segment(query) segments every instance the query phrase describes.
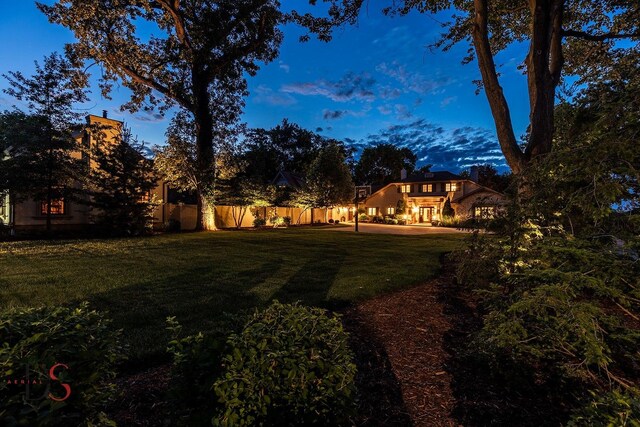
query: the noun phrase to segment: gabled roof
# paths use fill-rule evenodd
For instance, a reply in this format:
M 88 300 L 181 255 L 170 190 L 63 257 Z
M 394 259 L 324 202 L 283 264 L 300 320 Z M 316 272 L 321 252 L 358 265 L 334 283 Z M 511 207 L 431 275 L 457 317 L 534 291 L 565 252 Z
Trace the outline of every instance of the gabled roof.
M 272 181 L 272 184 L 280 186 L 287 186 L 296 189 L 300 189 L 304 181 L 301 177 L 295 174 L 291 173 L 287 171 L 281 170 Z
M 434 172 L 420 173 L 416 173 L 409 176 L 403 180 L 394 181 L 392 182 L 405 183 L 428 182 L 448 181 L 465 180 L 467 179 L 452 173 L 448 171 L 432 171 Z
M 453 200 L 451 201 L 457 203 L 469 197 L 479 193 L 486 192 L 490 192 L 503 197 L 505 196 L 504 194 L 490 188 L 477 184 L 480 187 L 476 189 Z

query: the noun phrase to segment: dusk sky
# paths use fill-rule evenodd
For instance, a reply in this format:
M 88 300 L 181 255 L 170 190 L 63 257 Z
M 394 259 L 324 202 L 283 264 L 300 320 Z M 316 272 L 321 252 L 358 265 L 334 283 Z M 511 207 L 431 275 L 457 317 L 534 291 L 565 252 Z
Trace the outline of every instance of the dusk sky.
M 473 80 L 481 78 L 476 64 L 460 65 L 469 46 L 462 44 L 447 52 L 428 49 L 442 31 L 438 22 L 446 21 L 451 12 L 435 16 L 415 14 L 404 17 L 386 17 L 379 13 L 382 2 L 372 1 L 357 25 L 336 30 L 334 40 L 329 43 L 314 41 L 300 43 L 298 39 L 303 30 L 293 25 L 284 28 L 285 37 L 278 59 L 262 67 L 257 76 L 249 78 L 250 94 L 243 119 L 251 127 L 272 127 L 286 118 L 306 128 L 359 147 L 383 141 L 409 147 L 419 156 L 419 165 L 432 162 L 434 170 L 448 169 L 456 173 L 474 163 L 492 163 L 500 167 L 504 162 L 497 141 L 489 107 L 483 93 L 476 95 Z M 0 73 L 17 70 L 29 75 L 34 71 L 33 62 L 54 51 L 62 51 L 65 43 L 74 41 L 72 34 L 64 28 L 49 23 L 30 0 L 0 2 Z M 86 112 L 98 115 L 106 108 L 111 117 L 125 121 L 147 146 L 163 143 L 169 116 L 164 118 L 152 114 L 120 112 L 119 106 L 129 97 L 127 89 L 115 87 L 112 101 L 102 99 L 98 90 L 94 87 Z M 502 83 L 509 101 L 517 135 L 524 134 L 528 121 L 528 102 L 525 78 L 517 68 L 526 52 L 524 47 L 514 46 L 498 56 Z M 6 94 L 0 92 L 0 109 L 7 109 L 17 103 Z M 1 79 L 0 89 L 7 86 L 6 80 Z

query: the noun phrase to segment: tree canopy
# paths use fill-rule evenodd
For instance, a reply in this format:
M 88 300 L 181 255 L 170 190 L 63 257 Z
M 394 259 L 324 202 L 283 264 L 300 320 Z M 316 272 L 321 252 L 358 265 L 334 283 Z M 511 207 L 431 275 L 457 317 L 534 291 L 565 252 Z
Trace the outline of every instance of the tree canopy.
M 366 147 L 363 151 L 358 162 L 355 164 L 355 179 L 357 183 L 361 184 L 384 185 L 394 180 L 398 180 L 401 174 L 401 170 L 405 169 L 408 174 L 414 173 L 417 156 L 408 148 L 399 148 L 392 144 L 386 143 L 370 147 Z
M 259 68 L 258 63 L 271 61 L 276 57 L 282 36 L 278 26 L 284 19 L 277 0 L 154 0 L 122 0 L 115 2 L 105 2 L 101 0 L 60 0 L 50 6 L 38 2 L 39 9 L 45 13 L 50 21 L 68 27 L 78 40 L 66 46 L 69 56 L 79 62 L 87 60 L 97 61 L 103 68 L 102 86 L 103 94 L 107 97 L 114 81 L 119 81 L 132 91 L 130 102 L 123 107 L 133 111 L 141 108 L 150 109 L 158 105 L 161 111 L 172 105 L 177 104 L 193 115 L 196 139 L 196 170 L 200 176 L 197 190 L 199 197 L 198 228 L 215 228 L 212 209 L 215 177 L 214 142 L 218 121 L 225 123 L 237 119 L 240 110 L 238 97 L 247 92 L 243 72 L 253 76 Z M 151 36 L 146 36 L 150 27 L 154 29 Z

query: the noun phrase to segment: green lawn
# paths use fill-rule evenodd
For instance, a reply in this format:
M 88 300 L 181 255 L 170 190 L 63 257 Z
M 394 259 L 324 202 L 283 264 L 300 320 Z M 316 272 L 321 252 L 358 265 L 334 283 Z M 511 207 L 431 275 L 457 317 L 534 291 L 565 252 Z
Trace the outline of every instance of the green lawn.
M 455 248 L 461 241 L 461 235 L 397 236 L 335 232 L 318 229 L 200 233 L 158 236 L 146 238 L 103 240 L 0 243 L 0 307 L 64 304 L 87 300 L 96 308 L 109 311 L 117 326 L 123 329 L 134 360 L 145 360 L 163 354 L 167 341 L 164 318 L 175 315 L 188 332 L 213 328 L 220 322 L 221 314 L 264 305 L 275 298 L 283 302 L 301 301 L 307 304 L 330 307 L 367 298 L 380 293 L 419 283 L 438 273 L 440 255 Z

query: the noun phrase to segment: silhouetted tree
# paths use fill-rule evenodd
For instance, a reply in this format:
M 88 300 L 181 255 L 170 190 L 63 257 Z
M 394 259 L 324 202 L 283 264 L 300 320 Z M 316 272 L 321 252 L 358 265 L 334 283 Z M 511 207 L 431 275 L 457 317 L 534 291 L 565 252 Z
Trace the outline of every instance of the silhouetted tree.
M 401 170 L 405 169 L 409 175 L 415 170 L 415 165 L 418 157 L 408 148 L 399 148 L 392 144 L 385 143 L 370 147 L 366 147 L 363 151 L 355 167 L 355 181 L 360 184 L 384 185 L 394 180 L 398 180 L 401 174 Z
M 95 164 L 91 171 L 87 185 L 88 192 L 90 196 L 88 203 L 91 208 L 93 218 L 102 231 L 107 232 L 112 235 L 139 235 L 149 231 L 152 225 L 154 201 L 150 192 L 156 185 L 157 178 L 154 173 L 152 161 L 143 156 L 143 147 L 131 133 L 130 129 L 124 127 L 114 140 L 107 140 L 103 138 L 98 138 L 95 146 L 92 150 L 92 160 Z
M 15 112 L 3 114 L 3 125 L 0 129 L 1 137 L 5 142 L 8 157 L 3 163 L 3 169 L 12 170 L 15 175 L 8 175 L 4 184 L 15 200 L 29 198 L 46 203 L 46 229 L 49 234 L 51 230 L 52 206 L 53 199 L 71 198 L 75 190 L 74 182 L 80 177 L 85 163 L 81 161 L 80 156 L 72 156 L 73 151 L 79 152 L 82 148 L 76 141 L 73 134 L 78 128 L 80 116 L 75 110 L 77 104 L 87 101 L 88 75 L 56 52 L 44 58 L 43 64 L 36 62 L 34 76 L 26 77 L 20 72 L 10 72 L 4 76 L 8 81 L 10 86 L 4 92 L 27 104 L 28 113 Z

